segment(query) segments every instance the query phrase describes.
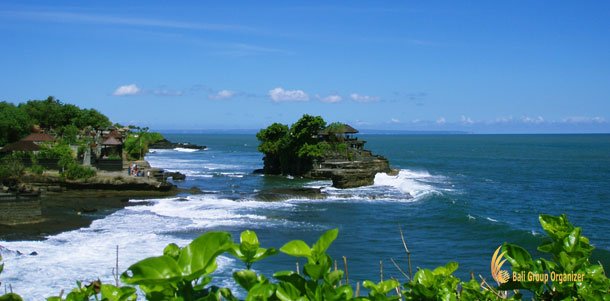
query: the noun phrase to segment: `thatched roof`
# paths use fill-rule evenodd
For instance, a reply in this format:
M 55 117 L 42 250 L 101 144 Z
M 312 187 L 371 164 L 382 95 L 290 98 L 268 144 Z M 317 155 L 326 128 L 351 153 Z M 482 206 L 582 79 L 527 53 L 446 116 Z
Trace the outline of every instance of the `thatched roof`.
M 320 135 L 339 134 L 354 134 L 359 132 L 358 130 L 347 124 L 341 123 L 333 123 L 320 132 Z
M 55 141 L 55 139 L 52 135 L 44 133 L 33 133 L 20 140 L 23 141 L 42 142 L 50 142 Z
M 122 143 L 115 138 L 113 137 L 108 137 L 104 142 L 103 140 L 102 145 L 109 146 L 115 146 L 122 145 Z
M 117 130 L 113 130 L 106 136 L 108 137 L 112 137 L 121 139 L 122 138 L 122 134 L 118 131 Z
M 21 140 L 7 145 L 0 150 L 0 152 L 7 152 L 22 151 L 26 152 L 37 151 L 41 149 L 38 145 L 31 141 L 25 141 Z

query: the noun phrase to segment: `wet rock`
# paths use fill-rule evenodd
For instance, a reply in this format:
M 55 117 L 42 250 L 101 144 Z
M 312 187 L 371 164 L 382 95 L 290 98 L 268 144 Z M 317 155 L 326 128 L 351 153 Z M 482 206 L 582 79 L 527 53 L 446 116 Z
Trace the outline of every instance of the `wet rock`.
M 186 175 L 183 174 L 179 172 L 165 172 L 164 175 L 165 178 L 171 178 L 175 181 L 182 181 L 186 179 Z
M 158 141 L 149 145 L 149 149 L 173 149 L 178 148 L 197 149 L 206 149 L 206 146 L 202 146 L 188 143 L 175 143 L 165 139 Z
M 194 186 L 190 188 L 189 187 L 188 192 L 191 194 L 201 194 L 204 192 L 201 189 L 195 186 Z
M 256 199 L 264 201 L 279 201 L 297 198 L 317 199 L 321 199 L 327 196 L 322 192 L 320 188 L 314 188 L 300 187 L 298 188 L 283 188 L 269 189 L 257 192 L 255 196 Z
M 359 160 L 347 161 L 343 160 L 339 161 L 324 161 L 317 164 L 307 177 L 318 179 L 331 179 L 333 183 L 333 187 L 340 188 L 351 188 L 372 185 L 376 174 L 382 172 L 392 172 L 387 159 L 380 156 L 372 156 Z

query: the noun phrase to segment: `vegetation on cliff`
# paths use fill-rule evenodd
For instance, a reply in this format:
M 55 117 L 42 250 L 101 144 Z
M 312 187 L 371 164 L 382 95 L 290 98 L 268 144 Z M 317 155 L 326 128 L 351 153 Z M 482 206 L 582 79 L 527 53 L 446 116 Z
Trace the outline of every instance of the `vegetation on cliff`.
M 589 258 L 594 248 L 581 233 L 581 228 L 573 226 L 564 215 L 558 216 L 540 215 L 539 220 L 548 237 L 537 249 L 548 256 L 534 260 L 528 251 L 517 245 L 506 243 L 501 246 L 502 254 L 498 261 L 504 256 L 512 268 L 513 273 L 525 272 L 549 276 L 548 281 L 513 280 L 496 285 L 482 277 L 480 283 L 474 276 L 466 282 L 452 274 L 458 269 L 458 263 L 452 262 L 434 269 L 419 269 L 413 274 L 410 259 L 404 269 L 396 265 L 407 282 L 401 284 L 396 278 L 384 279 L 381 272 L 379 282 L 368 280 L 361 282 L 365 293 L 360 293 L 360 282 L 350 282 L 347 262 L 344 258 L 344 270 L 338 268 L 337 263 L 327 252 L 338 235 L 338 229 L 327 230 L 312 246 L 301 240 L 293 240 L 283 245 L 278 251 L 290 256 L 307 260 L 300 268 L 297 263 L 297 270 L 282 270 L 272 274 L 274 281 L 250 268 L 256 263 L 278 253 L 276 248 L 262 248 L 255 232 L 248 230 L 241 233 L 239 243 L 234 242 L 229 232 L 207 232 L 182 248 L 173 243 L 166 246 L 162 255 L 144 259 L 130 266 L 119 277 L 126 286 L 120 286 L 118 274 L 114 285 L 94 281 L 87 286 L 77 281 L 77 287 L 65 296 L 60 295 L 46 299 L 55 301 L 68 300 L 137 300 L 136 287 L 144 294 L 147 300 L 238 300 L 230 289 L 211 285 L 213 272 L 217 269 L 217 257 L 223 254 L 231 255 L 244 263 L 245 269 L 233 272 L 233 279 L 246 293 L 246 300 L 494 300 L 523 300 L 523 292 L 529 292 L 535 300 L 610 300 L 610 281 L 601 265 L 591 263 Z M 0 300 L 23 300 L 15 293 L 0 296 Z M 569 275 L 581 275 L 574 279 L 567 279 Z M 0 273 L 3 267 L 0 263 Z
M 82 129 L 86 127 L 99 128 L 109 127 L 112 124 L 106 116 L 94 109 L 82 109 L 75 105 L 64 103 L 50 95 L 46 100 L 31 100 L 25 103 L 22 103 L 17 106 L 11 103 L 5 102 L 0 102 L 0 145 L 2 145 L 16 141 L 30 133 L 32 126 L 37 125 L 44 129 L 52 130 L 61 136 L 65 134 L 74 138 L 78 129 Z
M 327 143 L 322 143 L 318 138 L 318 133 L 326 127 L 326 122 L 321 116 L 314 116 L 305 114 L 296 122 L 289 127 L 286 125 L 278 123 L 274 123 L 268 127 L 259 131 L 256 136 L 260 143 L 258 150 L 264 154 L 264 172 L 270 174 L 286 174 L 301 175 L 310 170 L 314 159 L 323 156 L 328 145 Z
M 260 142 L 258 150 L 264 154 L 264 172 L 268 174 L 282 174 L 303 175 L 311 170 L 313 161 L 317 159 L 329 158 L 351 160 L 356 156 L 356 151 L 349 148 L 341 134 L 345 125 L 337 122 L 327 125 L 326 121 L 320 116 L 313 116 L 305 114 L 296 122 L 290 126 L 278 123 L 274 123 L 266 128 L 259 131 L 256 136 Z M 327 139 L 319 138 L 322 132 Z
M 124 142 L 124 147 L 127 155 L 130 160 L 138 160 L 143 159 L 145 154 L 149 151 L 149 145 L 154 143 L 165 139 L 160 133 L 154 132 L 149 132 L 149 128 L 147 127 L 140 128 L 140 127 L 131 126 L 131 131 L 126 138 Z

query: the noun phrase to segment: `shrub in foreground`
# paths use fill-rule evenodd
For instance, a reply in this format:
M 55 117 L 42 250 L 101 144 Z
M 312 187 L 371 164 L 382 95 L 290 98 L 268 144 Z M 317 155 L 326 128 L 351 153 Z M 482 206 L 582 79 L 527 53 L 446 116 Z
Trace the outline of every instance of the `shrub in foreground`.
M 600 264 L 590 264 L 589 258 L 593 248 L 586 237 L 581 235 L 581 228 L 573 226 L 564 215 L 558 216 L 540 215 L 540 223 L 549 237 L 537 250 L 550 254 L 550 258 L 533 259 L 525 249 L 513 244 L 503 244 L 502 251 L 514 272 L 526 271 L 543 274 L 583 274 L 581 281 L 551 281 L 543 282 L 509 281 L 499 286 L 490 286 L 484 279 L 481 283 L 474 279 L 464 282 L 452 274 L 458 269 L 458 263 L 452 262 L 433 270 L 419 269 L 409 282 L 402 284 L 393 278 L 379 282 L 365 281 L 361 284 L 367 291 L 366 295 L 359 297 L 359 284 L 355 289 L 348 281 L 346 273 L 336 267 L 333 260 L 326 252 L 338 235 L 338 229 L 327 230 L 312 246 L 300 240 L 292 240 L 278 250 L 292 257 L 307 259 L 307 263 L 297 271 L 279 271 L 272 274 L 273 280 L 250 269 L 253 264 L 279 252 L 273 248 L 261 248 L 256 233 L 248 230 L 241 233 L 240 242 L 235 243 L 228 232 L 207 232 L 183 248 L 171 243 L 163 251 L 163 255 L 144 259 L 130 266 L 120 277 L 125 286 L 120 287 L 95 281 L 85 286 L 77 281 L 77 287 L 65 296 L 49 297 L 49 301 L 74 300 L 137 300 L 136 288 L 140 290 L 148 300 L 238 300 L 229 289 L 210 285 L 213 272 L 217 269 L 216 258 L 222 254 L 230 254 L 243 262 L 246 268 L 233 273 L 234 281 L 247 292 L 246 300 L 483 300 L 522 300 L 521 291 L 530 291 L 535 300 L 610 300 L 610 282 Z M 1 296 L 0 300 L 22 300 L 19 296 L 13 293 Z

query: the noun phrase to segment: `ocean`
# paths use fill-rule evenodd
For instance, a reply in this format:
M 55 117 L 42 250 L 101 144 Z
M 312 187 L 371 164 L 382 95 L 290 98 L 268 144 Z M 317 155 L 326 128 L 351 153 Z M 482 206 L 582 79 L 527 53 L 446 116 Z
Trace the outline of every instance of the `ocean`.
M 385 278 L 405 279 L 392 264 L 392 258 L 406 271 L 406 257 L 400 236 L 401 228 L 411 254 L 413 268 L 431 268 L 456 260 L 460 266 L 456 274 L 466 280 L 472 274 L 490 278 L 489 264 L 493 251 L 504 242 L 518 243 L 537 256 L 536 246 L 546 238 L 538 222 L 538 214 L 567 214 L 571 222 L 580 227 L 596 248 L 593 260 L 599 260 L 610 270 L 610 135 L 359 135 L 374 153 L 386 156 L 393 167 L 401 170 L 397 176 L 377 175 L 374 186 L 342 190 L 332 188 L 329 181 L 313 181 L 296 178 L 253 174 L 253 170 L 262 167 L 262 156 L 256 149 L 258 143 L 254 135 L 166 134 L 169 140 L 206 145 L 208 150 L 153 150 L 146 158 L 153 166 L 185 173 L 188 179 L 175 183 L 182 188 L 198 187 L 203 193 L 151 200 L 131 200 L 132 206 L 93 213 L 98 218 L 88 227 L 49 236 L 42 240 L 0 241 L 5 265 L 0 281 L 30 300 L 39 300 L 74 287 L 76 280 L 89 281 L 97 279 L 113 283 L 112 270 L 115 264 L 115 247 L 119 245 L 119 263 L 121 271 L 142 258 L 161 254 L 165 245 L 172 242 L 183 245 L 206 231 L 216 230 L 229 231 L 237 241 L 241 230 L 256 230 L 263 247 L 279 247 L 292 239 L 302 239 L 311 244 L 327 229 L 339 227 L 339 236 L 328 252 L 342 265 L 342 256 L 347 257 L 350 280 L 379 279 L 381 262 Z M 258 195 L 273 188 L 321 187 L 327 196 L 321 200 L 289 195 L 274 201 L 261 200 Z M 240 262 L 228 256 L 222 256 L 213 283 L 237 289 L 231 280 L 231 272 L 244 268 Z M 294 269 L 296 262 L 288 256 L 278 255 L 253 265 L 254 269 L 271 278 L 272 271 Z M 37 256 L 17 255 L 15 249 L 25 254 L 37 252 Z

